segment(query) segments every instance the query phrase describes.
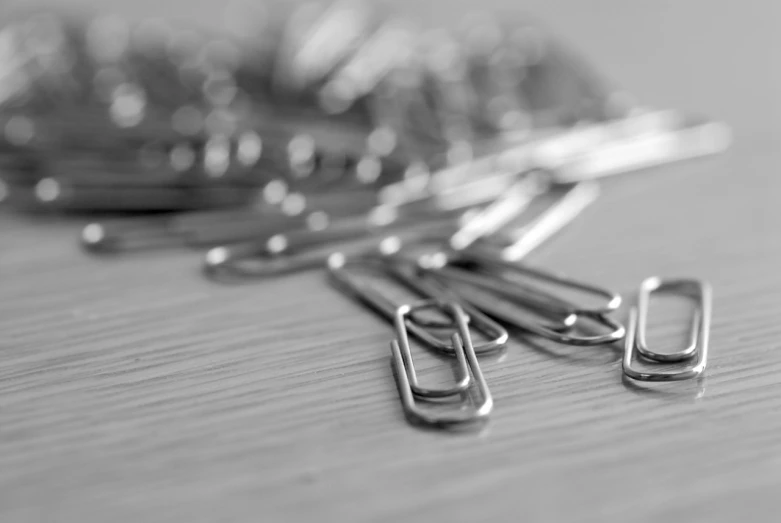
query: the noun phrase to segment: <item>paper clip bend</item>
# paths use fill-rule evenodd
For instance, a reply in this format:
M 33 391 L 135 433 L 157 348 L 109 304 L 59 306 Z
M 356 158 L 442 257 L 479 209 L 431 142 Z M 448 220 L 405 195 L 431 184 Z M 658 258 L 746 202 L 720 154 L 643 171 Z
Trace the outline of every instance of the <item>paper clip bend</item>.
M 486 419 L 493 409 L 493 399 L 479 365 L 469 332 L 466 313 L 455 302 L 440 303 L 435 300 L 425 300 L 412 305 L 404 305 L 398 308 L 394 316 L 394 323 L 398 339 L 391 342 L 392 360 L 403 407 L 407 416 L 417 421 L 434 426 L 449 426 L 475 423 Z M 408 315 L 417 310 L 430 307 L 442 307 L 453 316 L 458 332 L 452 334 L 451 339 L 458 362 L 457 384 L 449 389 L 426 389 L 419 386 L 412 358 L 407 331 L 410 324 Z M 418 400 L 451 397 L 465 394 L 473 381 L 480 398 L 478 403 L 467 409 L 449 410 L 437 414 L 434 409 L 421 408 Z
M 631 310 L 627 330 L 623 363 L 623 373 L 634 380 L 654 382 L 687 380 L 701 376 L 706 368 L 707 363 L 712 302 L 712 290 L 709 284 L 701 280 L 693 279 L 662 279 L 658 277 L 650 277 L 641 284 L 637 307 Z M 650 349 L 646 342 L 647 321 L 650 297 L 653 292 L 676 291 L 691 298 L 696 303 L 693 315 L 691 332 L 687 346 L 672 353 L 660 353 Z M 639 358 L 658 363 L 668 363 L 689 361 L 693 360 L 691 364 L 681 370 L 663 371 L 640 371 L 633 367 L 633 361 Z

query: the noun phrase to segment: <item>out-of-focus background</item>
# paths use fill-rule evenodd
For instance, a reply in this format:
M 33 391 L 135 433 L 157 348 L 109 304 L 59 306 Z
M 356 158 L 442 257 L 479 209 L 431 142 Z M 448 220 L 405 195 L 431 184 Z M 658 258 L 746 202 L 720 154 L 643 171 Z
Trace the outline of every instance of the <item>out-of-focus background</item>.
M 778 90 L 780 79 L 774 63 L 775 49 L 780 41 L 776 28 L 780 7 L 762 0 L 712 3 L 705 0 L 622 3 L 609 0 L 600 0 L 584 5 L 568 0 L 513 2 L 494 0 L 475 2 L 471 0 L 430 0 L 424 1 L 386 0 L 382 2 L 370 2 L 418 17 L 434 26 L 455 26 L 466 14 L 481 10 L 522 15 L 540 23 L 593 60 L 602 72 L 644 102 L 663 107 L 686 107 L 718 115 L 737 127 L 759 124 L 758 120 L 766 120 L 767 129 L 778 134 L 778 129 L 770 126 L 773 118 L 760 119 L 761 114 L 778 115 L 780 109 L 772 94 Z M 150 1 L 103 0 L 98 4 L 85 0 L 68 0 L 50 3 L 24 0 L 7 0 L 2 8 L 6 13 L 48 4 L 59 8 L 68 6 L 87 12 L 99 11 L 119 13 L 137 19 L 160 17 L 213 30 L 224 24 L 225 2 Z M 672 68 L 669 64 L 680 65 L 672 76 L 661 72 Z M 734 104 L 726 103 L 725 98 L 735 100 Z
M 779 398 L 781 222 L 781 118 L 780 3 L 773 1 L 535 1 L 400 0 L 386 5 L 433 25 L 452 26 L 473 10 L 519 12 L 541 24 L 588 59 L 602 74 L 645 106 L 688 110 L 729 123 L 735 139 L 726 155 L 606 182 L 600 200 L 559 237 L 529 259 L 533 263 L 620 289 L 630 298 L 642 279 L 653 274 L 702 277 L 713 284 L 715 295 L 710 364 L 706 382 L 646 388 L 622 382 L 619 349 L 562 347 L 515 340 L 502 360 L 483 366 L 496 400 L 496 412 L 484 433 L 453 434 L 416 430 L 405 423 L 388 363 L 389 327 L 330 288 L 318 272 L 247 285 L 223 286 L 201 279 L 192 253 L 174 251 L 106 260 L 86 257 L 75 244 L 81 222 L 1 215 L 0 230 L 0 522 L 424 521 L 685 521 L 689 522 L 776 521 L 775 496 L 781 484 Z M 223 2 L 107 0 L 100 2 L 56 2 L 55 7 L 114 12 L 138 19 L 155 15 L 214 31 L 222 22 Z M 5 0 L 0 13 L 30 10 L 38 2 Z

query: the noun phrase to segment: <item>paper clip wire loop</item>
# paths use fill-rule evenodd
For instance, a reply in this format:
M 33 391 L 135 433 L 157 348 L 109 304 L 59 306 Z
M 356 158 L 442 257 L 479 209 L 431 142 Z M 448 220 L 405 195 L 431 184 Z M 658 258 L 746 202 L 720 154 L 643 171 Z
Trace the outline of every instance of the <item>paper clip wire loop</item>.
M 456 303 L 438 304 L 429 299 L 414 305 L 404 305 L 396 311 L 394 321 L 398 338 L 391 342 L 392 360 L 403 407 L 407 416 L 416 421 L 435 426 L 450 426 L 475 423 L 487 419 L 493 409 L 493 399 L 479 365 L 468 329 L 466 314 Z M 468 369 L 480 398 L 479 403 L 467 409 L 449 410 L 439 413 L 432 409 L 421 408 L 418 399 L 463 395 L 464 391 L 459 390 L 461 385 L 461 369 L 459 369 L 459 383 L 450 389 L 456 393 L 444 395 L 445 391 L 437 390 L 433 396 L 431 390 L 419 388 L 412 358 L 407 333 L 409 325 L 408 316 L 412 311 L 421 307 L 429 307 L 433 305 L 443 306 L 453 315 L 459 332 L 452 334 L 451 341 L 458 358 L 464 358 L 468 365 Z
M 630 311 L 629 323 L 627 329 L 623 367 L 623 373 L 634 380 L 654 382 L 686 380 L 702 376 L 707 364 L 712 302 L 712 289 L 706 282 L 694 279 L 674 279 L 666 280 L 656 277 L 646 279 L 642 284 L 638 298 L 638 306 Z M 659 353 L 648 348 L 645 338 L 647 325 L 648 307 L 651 293 L 662 291 L 677 291 L 691 298 L 697 304 L 693 314 L 692 327 L 688 346 L 673 353 Z M 651 362 L 662 363 L 680 362 L 694 360 L 690 365 L 681 370 L 665 371 L 640 371 L 633 367 L 633 361 L 639 358 L 643 358 Z

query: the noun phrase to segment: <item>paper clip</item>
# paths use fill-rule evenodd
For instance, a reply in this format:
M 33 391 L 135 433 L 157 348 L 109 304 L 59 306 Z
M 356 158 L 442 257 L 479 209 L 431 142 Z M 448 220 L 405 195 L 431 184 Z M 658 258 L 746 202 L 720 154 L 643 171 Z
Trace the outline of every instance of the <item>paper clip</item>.
M 451 232 L 461 212 L 448 212 L 429 216 L 400 214 L 396 208 L 379 206 L 364 215 L 335 220 L 324 227 L 295 229 L 274 234 L 251 241 L 216 247 L 209 250 L 204 259 L 204 268 L 207 273 L 222 272 L 245 278 L 263 278 L 323 266 L 330 255 L 336 250 L 335 245 L 348 245 L 351 254 L 369 250 L 379 242 L 371 236 L 379 233 L 398 232 L 400 236 L 411 237 L 430 233 L 434 230 Z
M 324 227 L 333 220 L 369 210 L 374 206 L 374 196 L 372 191 L 350 191 L 343 194 L 305 195 L 295 192 L 287 193 L 278 205 L 265 201 L 244 207 L 215 210 L 174 213 L 146 218 L 135 217 L 111 219 L 89 223 L 82 231 L 81 242 L 84 249 L 92 253 L 112 253 L 142 250 L 180 247 L 205 248 L 273 237 L 279 234 L 304 228 L 315 230 Z
M 396 313 L 401 304 L 395 303 L 375 288 L 359 281 L 350 273 L 349 267 L 359 266 L 365 268 L 369 268 L 394 280 L 421 297 L 440 303 L 453 301 L 454 295 L 443 289 L 432 284 L 428 284 L 418 276 L 407 272 L 389 269 L 386 262 L 376 257 L 360 257 L 348 258 L 342 253 L 333 253 L 328 260 L 328 269 L 331 280 L 335 283 L 337 288 L 370 308 L 388 321 L 393 321 Z M 466 312 L 469 324 L 483 334 L 488 340 L 474 347 L 475 353 L 482 354 L 494 352 L 502 348 L 509 339 L 509 335 L 505 329 L 479 311 L 466 305 Z M 444 340 L 415 321 L 409 322 L 408 328 L 411 333 L 434 350 L 450 355 L 454 354 L 455 349 L 450 340 Z M 430 327 L 448 328 L 453 325 L 440 323 L 426 325 Z M 414 310 L 409 314 L 415 314 Z
M 494 318 L 559 343 L 583 346 L 603 345 L 623 339 L 625 328 L 605 315 L 620 307 L 621 298 L 618 293 L 596 286 L 506 260 L 503 255 L 510 249 L 522 245 L 527 253 L 576 217 L 589 203 L 593 202 L 598 193 L 594 182 L 584 182 L 570 188 L 560 199 L 529 225 L 521 228 L 519 233 L 508 233 L 518 239 L 508 247 L 491 245 L 505 241 L 488 238 L 483 238 L 463 250 L 440 251 L 433 255 L 424 256 L 419 259 L 421 267 L 444 281 L 461 283 L 485 292 L 477 293 L 462 289 L 462 298 Z M 595 297 L 599 304 L 586 306 L 574 304 L 540 288 L 540 282 L 550 286 Z M 610 329 L 607 333 L 593 336 L 579 336 L 566 332 L 575 326 L 578 318 L 583 318 Z M 494 297 L 500 297 L 543 317 L 555 315 L 557 323 L 547 323 L 531 319 L 511 310 Z M 511 275 L 523 277 L 528 283 L 521 283 Z
M 579 346 L 593 346 L 607 344 L 623 339 L 625 328 L 618 322 L 601 313 L 593 312 L 574 312 L 576 309 L 563 300 L 505 279 L 487 275 L 474 274 L 467 270 L 451 267 L 443 267 L 430 271 L 445 282 L 458 282 L 473 288 L 462 288 L 456 291 L 461 298 L 489 316 L 507 324 L 558 343 Z M 582 317 L 609 329 L 607 333 L 592 336 L 576 335 L 569 332 Z M 563 317 L 556 323 L 544 323 L 538 319 L 532 320 L 527 316 L 509 308 L 502 300 L 503 299 L 541 317 L 558 311 Z M 483 292 L 473 292 L 478 289 Z
M 115 253 L 144 250 L 183 247 L 192 248 L 200 248 L 245 240 L 249 237 L 273 234 L 277 231 L 304 226 L 308 216 L 292 216 L 279 213 L 264 213 L 258 210 L 248 209 L 220 211 L 199 211 L 191 213 L 178 213 L 172 216 L 145 218 L 123 218 L 112 220 L 92 222 L 85 226 L 81 233 L 81 245 L 87 251 L 94 254 Z
M 398 339 L 391 342 L 392 359 L 403 407 L 407 416 L 415 421 L 439 427 L 444 427 L 475 423 L 487 419 L 493 408 L 493 400 L 485 379 L 480 368 L 467 325 L 467 315 L 458 304 L 450 302 L 442 303 L 436 300 L 427 300 L 411 305 L 404 305 L 398 308 L 394 315 L 394 324 Z M 412 323 L 408 317 L 414 311 L 432 307 L 443 309 L 452 316 L 458 332 L 451 335 L 452 345 L 458 364 L 456 385 L 447 389 L 429 389 L 420 386 L 414 366 L 407 330 Z M 450 410 L 438 414 L 432 409 L 421 408 L 418 399 L 446 398 L 465 395 L 473 381 L 480 397 L 479 403 L 467 409 Z
M 712 289 L 709 284 L 701 280 L 693 279 L 664 279 L 657 277 L 650 277 L 642 283 L 638 297 L 637 308 L 633 308 L 630 312 L 623 363 L 623 373 L 634 380 L 654 382 L 687 380 L 701 376 L 707 364 L 710 324 L 711 320 Z M 671 353 L 660 353 L 649 348 L 646 341 L 647 321 L 650 297 L 655 292 L 678 292 L 692 299 L 696 304 L 693 315 L 689 341 L 686 347 Z M 680 370 L 664 371 L 641 371 L 633 367 L 633 361 L 637 359 L 658 363 L 669 363 L 691 361 L 690 365 Z
M 471 210 L 484 206 L 494 196 L 466 191 L 457 190 L 445 195 L 406 195 L 394 204 L 382 203 L 371 208 L 364 214 L 343 218 L 315 227 L 292 230 L 246 242 L 215 247 L 208 252 L 205 258 L 204 267 L 207 273 L 223 272 L 246 278 L 258 277 L 263 278 L 282 273 L 288 273 L 313 268 L 323 264 L 334 250 L 334 244 L 353 243 L 358 249 L 349 248 L 351 254 L 360 253 L 362 249 L 370 249 L 378 242 L 370 239 L 372 235 L 391 232 L 411 241 L 422 236 L 430 237 L 433 231 L 442 242 L 467 220 L 472 218 Z M 529 181 L 521 185 L 526 191 L 537 191 L 537 182 Z
M 472 274 L 462 267 L 448 265 L 449 261 L 459 257 L 462 253 L 438 250 L 431 254 L 427 254 L 418 257 L 410 252 L 418 248 L 426 250 L 432 247 L 439 250 L 446 241 L 443 237 L 435 235 L 420 235 L 413 238 L 389 237 L 384 240 L 383 248 L 377 253 L 387 262 L 389 271 L 398 271 L 401 267 L 410 266 L 414 267 L 415 281 L 425 281 L 429 286 L 436 282 L 439 289 L 438 294 L 445 292 L 453 299 L 458 301 L 469 314 L 474 310 L 483 310 L 476 305 L 480 300 L 480 293 L 485 294 L 485 289 L 479 289 L 479 285 L 475 285 L 463 295 L 451 288 L 454 281 L 464 283 Z M 579 316 L 573 311 L 577 309 L 564 300 L 558 300 L 554 297 L 532 288 L 524 288 L 520 293 L 523 297 L 523 314 L 530 316 L 522 320 L 518 311 L 496 316 L 496 318 L 517 326 L 517 324 L 534 325 L 557 332 L 564 332 L 575 326 Z M 504 292 L 503 288 L 487 300 L 486 311 L 491 308 L 500 306 L 497 301 Z M 443 327 L 443 325 L 425 318 L 416 318 L 416 323 L 421 326 Z M 497 286 L 513 286 L 517 289 L 521 284 L 510 281 Z M 548 300 L 552 300 L 559 304 L 558 308 L 546 306 Z M 463 278 L 459 278 L 460 272 L 465 274 Z M 534 293 L 534 299 L 528 297 Z
M 478 250 L 468 250 L 454 255 L 450 263 L 459 272 L 454 276 L 468 283 L 498 293 L 513 296 L 517 294 L 526 294 L 529 303 L 559 313 L 595 315 L 613 313 L 620 305 L 622 300 L 620 294 L 612 290 L 523 264 L 509 262 L 492 257 Z M 595 304 L 579 304 L 561 298 L 537 287 L 540 283 L 569 292 L 577 292 L 592 297 Z M 529 283 L 524 284 L 517 280 L 522 278 Z
M 582 213 L 600 195 L 597 182 L 581 182 L 568 188 L 547 208 L 530 223 L 512 231 L 503 231 L 494 238 L 484 238 L 466 249 L 455 252 L 439 261 L 440 265 L 446 262 L 474 265 L 502 274 L 509 274 L 522 277 L 531 283 L 544 283 L 564 290 L 587 294 L 595 298 L 599 305 L 579 306 L 534 287 L 524 286 L 503 277 L 499 280 L 481 280 L 474 283 L 502 292 L 510 287 L 520 288 L 522 293 L 533 299 L 532 303 L 562 313 L 595 315 L 611 313 L 621 305 L 621 296 L 613 291 L 520 263 L 521 259 L 547 240 Z

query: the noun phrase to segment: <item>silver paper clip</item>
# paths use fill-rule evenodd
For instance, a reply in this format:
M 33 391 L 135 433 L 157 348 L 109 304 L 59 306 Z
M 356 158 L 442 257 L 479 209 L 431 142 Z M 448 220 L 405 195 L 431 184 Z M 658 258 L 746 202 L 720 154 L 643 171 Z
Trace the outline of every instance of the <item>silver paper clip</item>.
M 528 252 L 568 223 L 596 198 L 595 182 L 584 182 L 571 188 L 555 203 L 528 226 L 522 228 L 520 237 L 508 247 L 497 248 L 484 238 L 464 250 L 439 252 L 419 258 L 420 267 L 445 282 L 465 284 L 469 289 L 461 289 L 461 297 L 490 316 L 509 324 L 559 343 L 582 346 L 602 345 L 623 339 L 625 328 L 605 315 L 620 307 L 621 297 L 615 292 L 548 272 L 507 261 L 502 255 L 510 249 L 520 245 Z M 540 284 L 595 297 L 598 305 L 576 305 L 540 288 Z M 575 326 L 579 317 L 608 328 L 608 333 L 591 336 L 575 335 L 567 331 Z M 499 297 L 543 317 L 553 316 L 557 323 L 545 323 L 509 308 Z M 528 283 L 519 283 L 518 277 L 524 278 Z
M 706 368 L 707 362 L 711 314 L 712 292 L 710 285 L 703 281 L 695 279 L 662 279 L 658 277 L 647 278 L 642 284 L 638 297 L 637 308 L 633 308 L 630 312 L 623 363 L 623 373 L 634 380 L 654 382 L 687 380 L 701 376 Z M 655 292 L 678 292 L 692 299 L 695 305 L 688 345 L 674 352 L 661 353 L 649 348 L 646 341 L 647 321 L 650 297 Z M 681 370 L 644 371 L 636 369 L 632 363 L 638 359 L 644 360 L 648 362 L 663 363 L 691 362 Z
M 269 235 L 253 241 L 215 247 L 209 250 L 204 259 L 204 269 L 208 274 L 227 273 L 246 278 L 266 278 L 271 276 L 322 267 L 330 255 L 341 245 L 352 254 L 370 250 L 379 243 L 372 235 L 395 232 L 404 237 L 408 238 L 439 231 L 451 232 L 461 213 L 451 211 L 437 215 L 402 215 L 394 207 L 378 206 L 365 215 L 335 220 L 321 228 L 301 228 Z
M 365 239 L 374 234 L 396 232 L 407 239 L 431 235 L 432 229 L 441 232 L 441 238 L 454 234 L 454 229 L 460 226 L 460 234 L 471 242 L 481 235 L 489 233 L 523 210 L 532 198 L 543 190 L 540 179 L 533 176 L 521 177 L 508 196 L 490 204 L 475 219 L 470 210 L 479 209 L 495 196 L 467 190 L 450 190 L 447 194 L 406 197 L 392 204 L 380 204 L 370 209 L 366 214 L 333 221 L 320 227 L 291 230 L 245 242 L 212 248 L 206 255 L 204 266 L 206 273 L 225 272 L 244 277 L 265 277 L 313 268 L 323 264 L 334 248 L 334 244 L 355 243 L 366 245 Z M 467 225 L 474 220 L 475 228 Z M 498 205 L 500 212 L 495 212 Z
M 394 324 L 398 339 L 391 342 L 392 359 L 403 407 L 407 416 L 412 420 L 439 427 L 446 427 L 474 423 L 487 419 L 493 408 L 493 399 L 479 365 L 468 328 L 466 314 L 457 304 L 450 302 L 441 303 L 436 300 L 428 300 L 411 305 L 404 305 L 398 308 L 394 315 Z M 452 317 L 458 332 L 452 334 L 451 341 L 457 362 L 457 383 L 448 389 L 431 389 L 421 387 L 414 366 L 407 330 L 410 324 L 409 315 L 416 311 L 432 307 L 444 310 Z M 448 409 L 444 412 L 437 412 L 433 409 L 422 408 L 419 399 L 449 398 L 456 396 L 463 396 L 467 393 L 473 381 L 480 397 L 477 404 L 466 409 L 461 404 L 459 410 Z

